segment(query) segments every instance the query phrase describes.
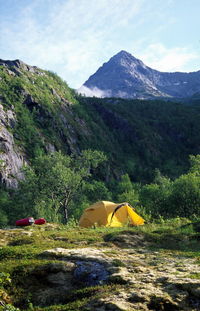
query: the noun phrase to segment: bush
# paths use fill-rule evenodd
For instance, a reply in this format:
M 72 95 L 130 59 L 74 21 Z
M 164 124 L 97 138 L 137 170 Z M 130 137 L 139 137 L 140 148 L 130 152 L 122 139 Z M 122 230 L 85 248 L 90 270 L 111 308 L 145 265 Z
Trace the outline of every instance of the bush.
M 185 217 L 191 217 L 194 215 L 199 215 L 200 211 L 200 176 L 194 175 L 196 174 L 188 173 L 190 174 L 180 176 L 173 184 L 172 191 L 169 201 L 169 210 L 171 215 Z
M 5 212 L 1 210 L 0 211 L 0 228 L 1 228 L 5 227 L 8 223 L 8 218 Z
M 6 304 L 2 306 L 0 306 L 0 311 L 20 311 L 20 309 L 15 307 L 10 304 Z

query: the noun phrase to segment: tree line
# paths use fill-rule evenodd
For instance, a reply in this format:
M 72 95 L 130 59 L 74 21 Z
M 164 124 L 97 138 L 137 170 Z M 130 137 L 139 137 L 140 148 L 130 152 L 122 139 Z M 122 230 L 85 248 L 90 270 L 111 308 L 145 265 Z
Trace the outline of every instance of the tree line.
M 180 176 L 174 180 L 162 175 L 158 169 L 155 170 L 154 179 L 153 183 L 147 184 L 133 183 L 128 174 L 122 175 L 120 180 L 111 179 L 108 183 L 98 179 L 98 174 L 95 174 L 95 170 L 100 169 L 107 159 L 103 152 L 94 150 L 85 150 L 79 155 L 64 155 L 60 152 L 55 152 L 50 154 L 40 155 L 34 159 L 32 166 L 27 166 L 23 168 L 25 179 L 19 182 L 18 189 L 12 191 L 1 186 L 0 193 L 0 226 L 13 225 L 16 219 L 31 216 L 35 218 L 44 217 L 51 222 L 67 223 L 71 218 L 78 220 L 83 210 L 91 204 L 99 200 L 108 200 L 118 202 L 128 202 L 148 221 L 154 221 L 161 216 L 165 218 L 176 217 L 200 217 L 200 155 L 194 156 L 190 156 L 190 168 L 188 172 Z

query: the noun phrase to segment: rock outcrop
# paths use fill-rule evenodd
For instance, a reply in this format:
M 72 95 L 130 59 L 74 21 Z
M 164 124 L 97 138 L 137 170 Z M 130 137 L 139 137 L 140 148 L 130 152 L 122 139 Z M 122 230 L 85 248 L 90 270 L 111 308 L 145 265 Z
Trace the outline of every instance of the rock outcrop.
M 16 188 L 18 184 L 18 179 L 23 179 L 23 173 L 20 171 L 25 162 L 23 154 L 19 147 L 15 144 L 14 139 L 12 132 L 15 126 L 16 122 L 16 117 L 15 113 L 13 109 L 14 107 L 6 111 L 4 109 L 2 104 L 0 104 L 0 162 L 0 182 L 5 184 L 9 188 Z
M 12 288 L 5 288 L 4 293 L 0 292 L 0 303 L 14 303 L 24 310 L 30 300 L 35 310 L 49 309 L 62 310 L 109 311 L 200 311 L 200 273 L 198 257 L 194 258 L 188 252 L 186 257 L 184 252 L 177 252 L 178 250 L 154 248 L 157 240 L 146 240 L 146 234 L 140 231 L 140 233 L 130 230 L 114 233 L 110 231 L 110 235 L 104 236 L 104 241 L 85 241 L 84 231 L 76 231 L 76 237 L 82 237 L 79 242 L 88 242 L 88 244 L 82 243 L 76 249 L 76 239 L 70 244 L 68 238 L 74 234 L 47 224 L 40 228 L 33 227 L 22 229 L 0 230 L 0 243 L 2 240 L 1 259 L 3 264 L 4 257 L 15 260 L 14 253 L 20 258 L 26 258 L 25 265 L 21 264 L 17 261 L 11 263 L 15 266 L 10 275 Z M 58 247 L 45 249 L 36 244 L 40 236 L 45 246 L 49 244 L 53 246 L 55 242 Z M 190 240 L 186 247 L 194 242 L 198 246 L 198 235 L 195 235 L 195 240 Z M 19 252 L 19 244 L 25 254 Z M 34 253 L 38 247 L 37 260 Z M 3 244 L 9 246 L 3 249 Z M 27 246 L 29 252 L 24 252 Z M 34 254 L 30 253 L 31 248 Z
M 36 66 L 32 66 L 28 65 L 22 61 L 18 59 L 16 60 L 4 60 L 0 59 L 0 66 L 4 66 L 9 74 L 12 75 L 17 75 L 22 74 L 22 71 L 28 71 L 32 73 L 36 73 L 41 75 L 43 74 Z
M 105 268 L 108 274 L 103 283 L 112 284 L 121 284 L 119 291 L 110 292 L 107 297 L 91 300 L 86 307 L 86 310 L 109 311 L 109 310 L 122 311 L 136 310 L 145 311 L 153 310 L 166 311 L 185 310 L 183 311 L 198 310 L 200 303 L 200 285 L 199 280 L 191 276 L 199 273 L 199 265 L 194 260 L 182 257 L 173 257 L 169 255 L 165 256 L 155 251 L 151 251 L 146 248 L 145 240 L 136 234 L 125 234 L 119 235 L 117 241 L 122 241 L 123 249 L 117 247 L 113 248 L 90 248 L 70 249 L 58 248 L 45 251 L 41 256 L 56 258 L 66 262 L 71 268 L 71 273 L 65 285 L 69 286 L 69 281 L 74 284 L 73 291 L 79 287 L 88 286 L 90 284 L 77 282 L 77 276 L 74 272 L 77 268 L 80 262 L 84 262 L 88 268 L 92 262 L 101 263 Z M 84 280 L 88 280 L 87 276 L 92 273 L 96 274 L 95 268 L 93 265 L 93 271 L 89 268 L 85 271 Z M 63 267 L 61 266 L 59 271 L 56 270 L 57 276 L 61 281 L 67 276 L 59 278 L 63 271 Z M 51 274 L 47 277 L 54 281 L 49 283 L 56 285 L 60 280 L 55 281 L 55 274 L 53 278 Z M 49 295 L 50 291 L 43 291 L 43 297 L 44 301 L 49 301 L 44 297 L 45 293 Z M 124 244 L 125 235 L 130 244 Z M 61 292 L 61 301 L 63 302 L 62 289 Z M 40 304 L 40 300 L 34 301 Z

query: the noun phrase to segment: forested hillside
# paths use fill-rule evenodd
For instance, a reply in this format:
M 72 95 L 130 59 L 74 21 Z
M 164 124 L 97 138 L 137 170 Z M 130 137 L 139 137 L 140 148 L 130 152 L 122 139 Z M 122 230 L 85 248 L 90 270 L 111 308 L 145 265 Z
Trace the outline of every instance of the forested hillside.
M 164 175 L 174 178 L 187 171 L 189 166 L 188 157 L 189 154 L 197 155 L 200 151 L 199 137 L 200 123 L 200 107 L 196 106 L 190 106 L 177 103 L 161 101 L 147 101 L 115 99 L 79 98 L 79 105 L 74 108 L 82 108 L 82 117 L 86 116 L 86 112 L 89 117 L 87 122 L 93 130 L 93 137 L 89 136 L 87 142 L 88 146 L 92 145 L 96 148 L 100 149 L 111 155 L 110 160 L 114 162 L 114 168 L 122 170 L 130 175 L 132 180 L 146 182 L 152 181 L 154 169 L 159 168 Z
M 200 151 L 200 106 L 195 103 L 187 104 L 164 101 L 156 101 L 128 100 L 112 98 L 106 99 L 90 98 L 79 96 L 72 90 L 54 73 L 29 66 L 20 61 L 0 61 L 0 137 L 1 203 L 2 223 L 13 222 L 17 215 L 22 216 L 30 215 L 37 216 L 45 216 L 51 220 L 66 221 L 68 217 L 68 208 L 74 217 L 78 217 L 82 209 L 90 203 L 100 199 L 123 201 L 130 201 L 149 208 L 151 204 L 141 196 L 144 185 L 148 183 L 153 183 L 158 176 L 165 181 L 171 179 L 170 183 L 183 174 L 187 173 L 190 167 L 189 155 L 198 155 Z M 198 161 L 198 157 L 193 157 L 192 168 Z M 161 204 L 166 215 L 167 207 Z M 160 209 L 155 212 L 160 214 Z

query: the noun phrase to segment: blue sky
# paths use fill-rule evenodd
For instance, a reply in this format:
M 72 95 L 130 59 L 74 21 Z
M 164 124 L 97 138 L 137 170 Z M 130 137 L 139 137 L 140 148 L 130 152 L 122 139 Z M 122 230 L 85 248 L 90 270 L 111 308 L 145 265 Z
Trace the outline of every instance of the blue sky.
M 20 59 L 29 64 L 53 71 L 60 75 L 72 88 L 78 88 L 106 61 L 121 50 L 125 50 L 143 61 L 146 65 L 161 71 L 195 71 L 200 70 L 200 0 L 0 0 L 0 59 Z

